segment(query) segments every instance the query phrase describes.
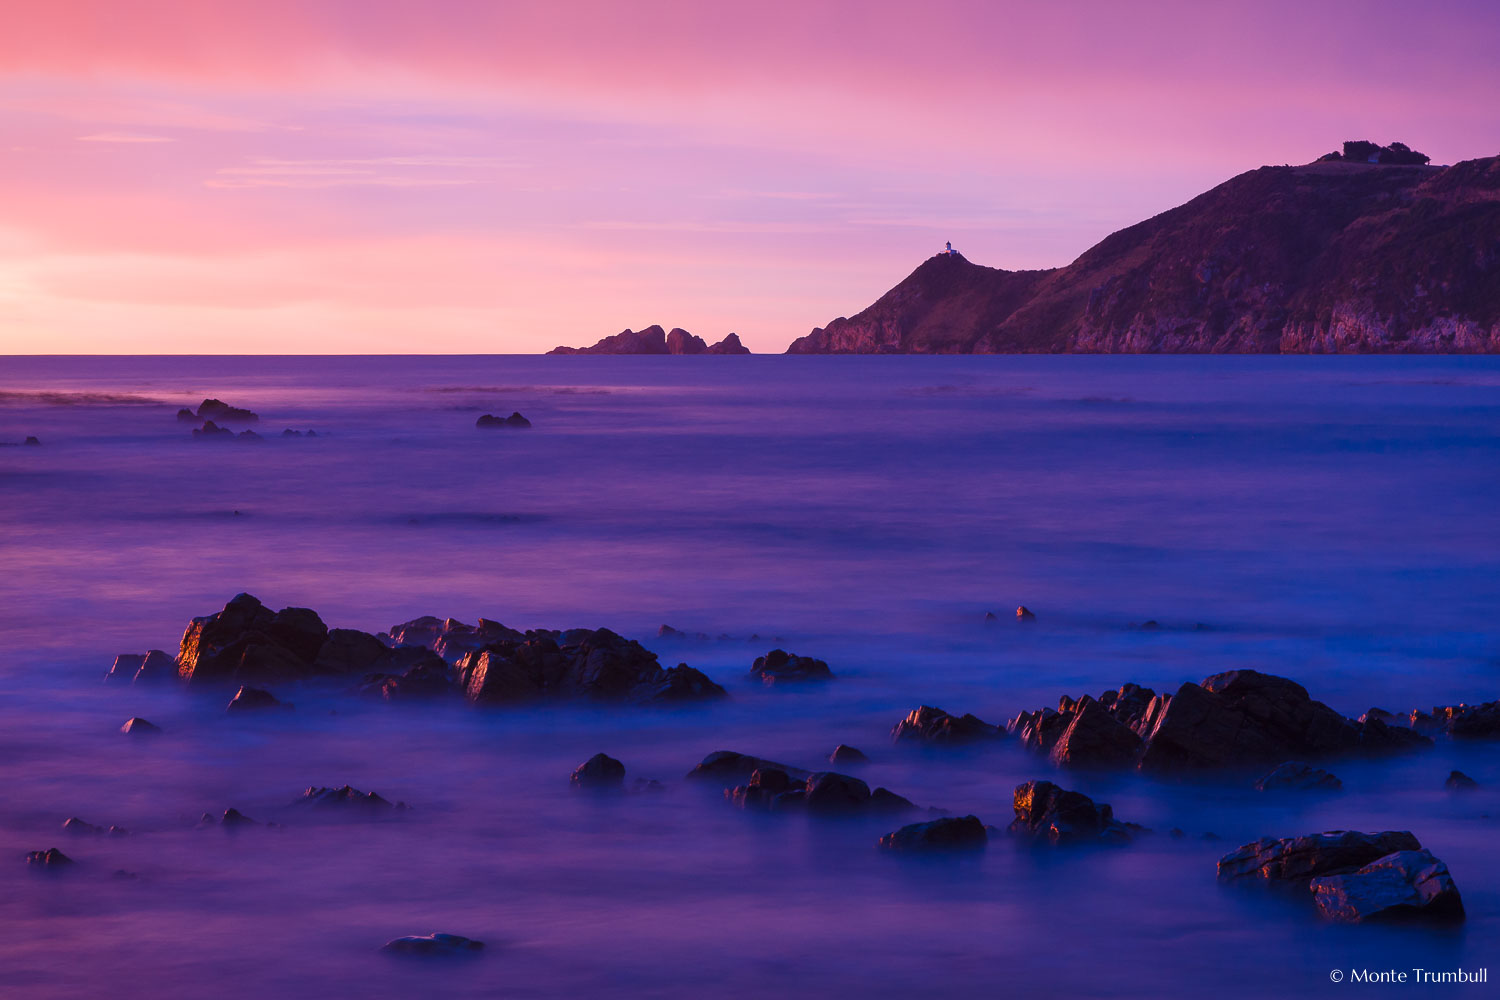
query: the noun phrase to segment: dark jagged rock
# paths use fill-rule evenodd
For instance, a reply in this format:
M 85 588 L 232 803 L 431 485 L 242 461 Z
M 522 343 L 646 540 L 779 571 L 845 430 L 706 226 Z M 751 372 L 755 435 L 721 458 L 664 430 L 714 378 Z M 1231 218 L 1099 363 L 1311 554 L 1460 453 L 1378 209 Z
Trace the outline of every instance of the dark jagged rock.
M 27 854 L 26 861 L 29 866 L 51 870 L 58 870 L 75 864 L 74 860 L 63 854 L 58 848 L 53 847 L 43 851 L 32 851 Z
M 499 417 L 492 414 L 481 415 L 476 421 L 476 427 L 483 429 L 503 428 L 508 429 L 523 429 L 532 427 L 532 422 L 518 412 L 513 412 L 509 417 Z
M 194 684 L 209 681 L 266 681 L 299 679 L 313 674 L 312 665 L 328 634 L 316 612 L 299 608 L 289 608 L 273 613 L 250 594 L 239 594 L 215 615 L 194 618 L 184 632 L 177 661 L 180 678 Z
M 715 782 L 726 788 L 751 778 L 757 770 L 779 770 L 797 783 L 805 783 L 812 772 L 750 755 L 729 751 L 716 751 L 708 755 L 686 775 L 687 780 Z
M 227 427 L 222 427 L 210 420 L 205 422 L 201 427 L 192 429 L 192 437 L 199 439 L 230 439 L 234 438 L 234 432 Z
M 774 811 L 803 810 L 813 815 L 826 816 L 892 815 L 914 810 L 915 805 L 903 797 L 881 787 L 871 791 L 866 783 L 857 778 L 833 772 L 819 772 L 803 777 L 800 771 L 795 781 L 788 770 L 778 766 L 756 767 L 745 785 L 725 789 L 724 797 L 743 809 Z
M 435 957 L 473 955 L 484 948 L 484 942 L 457 935 L 441 933 L 435 933 L 427 935 L 398 937 L 388 942 L 379 949 L 387 954 L 422 957 Z
M 620 790 L 623 786 L 626 773 L 626 769 L 622 762 L 603 753 L 598 753 L 572 771 L 570 780 L 571 786 L 578 789 L 601 790 Z
M 121 728 L 121 732 L 128 735 L 138 737 L 145 737 L 161 735 L 164 731 L 159 727 L 142 718 L 134 717 L 125 722 Z
M 819 772 L 812 775 L 806 783 L 804 803 L 809 812 L 824 814 L 846 814 L 859 811 L 870 801 L 871 793 L 868 785 L 860 779 L 834 772 Z
M 392 650 L 388 664 L 399 664 L 412 658 L 400 655 L 405 652 L 418 653 L 417 661 L 400 673 L 374 673 L 367 675 L 358 690 L 364 694 L 377 696 L 392 702 L 426 700 L 452 695 L 455 691 L 452 672 L 442 658 L 428 650 L 408 650 Z
M 277 699 L 271 692 L 242 685 L 228 704 L 226 711 L 230 713 L 254 712 L 271 709 L 290 710 L 292 706 Z
M 653 652 L 606 629 L 579 630 L 557 633 L 537 631 L 527 633 L 523 641 L 504 640 L 464 655 L 458 662 L 459 680 L 468 701 L 480 703 L 514 703 L 534 700 L 563 698 L 644 703 L 685 701 L 725 697 L 725 691 L 700 672 L 685 665 L 663 670 Z
M 23 446 L 40 446 L 42 441 L 36 436 L 27 435 L 23 442 Z
M 375 636 L 359 630 L 336 628 L 327 630 L 326 637 L 313 658 L 312 667 L 315 673 L 338 675 L 370 672 L 389 658 L 391 651 Z
M 893 728 L 892 737 L 895 742 L 909 741 L 949 745 L 981 743 L 996 740 L 1003 736 L 1003 729 L 984 722 L 972 714 L 956 717 L 940 709 L 929 706 L 919 706 Z
M 840 743 L 829 756 L 829 761 L 838 764 L 849 764 L 866 763 L 870 760 L 864 753 L 853 747 Z
M 152 649 L 146 654 L 119 654 L 105 678 L 105 682 L 115 684 L 142 683 L 154 683 L 176 679 L 178 667 L 175 659 L 161 650 Z
M 765 655 L 756 658 L 749 675 L 759 679 L 768 686 L 780 684 L 831 680 L 834 676 L 825 661 L 809 657 L 790 654 L 780 649 L 774 649 Z
M 117 655 L 110 669 L 104 678 L 107 683 L 128 683 L 132 681 L 145 660 L 145 654 L 122 654 Z
M 1480 353 L 1500 351 L 1500 284 L 1494 280 L 1494 233 L 1500 229 L 1500 156 L 1471 160 L 1448 167 L 1375 165 L 1344 161 L 1264 167 L 1239 175 L 1187 203 L 1111 235 L 1062 269 L 1015 272 L 975 266 L 958 254 L 937 253 L 864 311 L 834 320 L 791 344 L 787 353 Z
M 69 834 L 79 836 L 124 836 L 130 832 L 124 828 L 112 824 L 108 828 L 86 822 L 78 817 L 69 817 L 62 825 L 62 829 Z
M 1075 791 L 1063 789 L 1051 782 L 1034 780 L 1017 785 L 1013 794 L 1014 819 L 1010 826 L 1011 833 L 1059 845 L 1090 843 L 1124 844 L 1147 831 L 1138 825 L 1115 820 L 1110 806 L 1106 804 L 1097 805 L 1087 796 Z
M 216 823 L 220 826 L 233 829 L 257 826 L 261 824 L 242 813 L 238 809 L 231 807 L 226 809 L 222 815 L 216 822 L 210 814 L 204 814 L 203 821 L 207 823 Z
M 1327 771 L 1302 762 L 1291 761 L 1280 765 L 1256 781 L 1254 788 L 1260 791 L 1331 791 L 1341 789 L 1343 784 L 1339 778 Z
M 657 324 L 639 331 L 627 329 L 618 334 L 603 338 L 591 347 L 579 348 L 560 346 L 547 353 L 555 355 L 617 355 L 632 354 L 665 355 L 741 355 L 751 353 L 741 343 L 736 333 L 731 333 L 718 343 L 709 345 L 701 338 L 679 328 L 666 332 Z
M 1446 865 L 1426 850 L 1402 850 L 1384 856 L 1348 874 L 1314 878 L 1309 885 L 1316 904 L 1324 917 L 1337 922 L 1353 923 L 1420 920 L 1443 922 L 1461 922 L 1465 916 L 1462 899 Z
M 490 644 L 503 641 L 522 642 L 527 638 L 526 634 L 489 619 L 480 619 L 476 627 L 451 618 L 441 620 L 433 616 L 423 616 L 392 627 L 385 635 L 391 645 L 397 647 L 424 647 L 436 653 L 449 663 L 455 663 L 462 654 L 479 650 Z
M 1332 831 L 1299 837 L 1278 839 L 1266 838 L 1246 844 L 1222 857 L 1218 863 L 1218 878 L 1224 882 L 1256 877 L 1268 881 L 1304 885 L 1313 878 L 1350 873 L 1393 852 L 1422 850 L 1416 837 L 1406 831 L 1389 831 L 1373 834 L 1351 831 Z
M 1071 713 L 1071 717 L 1049 752 L 1054 764 L 1065 767 L 1088 768 L 1127 766 L 1133 763 L 1142 746 L 1142 740 L 1129 726 L 1118 720 L 1102 704 L 1085 695 Z
M 404 802 L 393 803 L 374 792 L 362 792 L 347 785 L 338 788 L 310 786 L 291 804 L 324 809 L 381 813 L 392 811 L 406 811 L 408 807 Z
M 184 407 L 177 410 L 176 418 L 178 422 L 191 423 L 197 421 L 197 416 L 192 409 Z
M 1237 670 L 1209 677 L 1199 684 L 1185 683 L 1173 694 L 1156 695 L 1152 690 L 1129 683 L 1096 699 L 1061 697 L 1057 711 L 1048 708 L 1019 714 L 1007 727 L 1030 750 L 1051 755 L 1056 764 L 1090 766 L 1138 766 L 1141 770 L 1162 771 L 1231 767 L 1282 762 L 1290 758 L 1388 754 L 1430 745 L 1430 740 L 1408 728 L 1388 725 L 1372 712 L 1355 722 L 1310 697 L 1302 686 L 1290 680 L 1249 670 Z
M 244 441 L 258 442 L 263 440 L 262 436 L 255 431 L 247 429 L 240 432 L 236 435 L 237 439 Z
M 232 406 L 218 399 L 210 398 L 204 400 L 198 408 L 196 414 L 197 418 L 217 421 L 221 423 L 230 422 L 255 422 L 259 420 L 259 415 L 248 409 Z
M 1030 622 L 1036 620 L 1036 615 L 1024 606 L 1018 606 L 1015 613 L 1016 619 L 1022 622 Z
M 1458 770 L 1452 770 L 1444 783 L 1444 787 L 1451 790 L 1467 790 L 1479 787 L 1479 783 L 1473 778 Z
M 935 852 L 976 850 L 984 847 L 988 840 L 987 830 L 982 822 L 972 814 L 961 817 L 949 817 L 908 825 L 881 837 L 878 843 L 882 849 L 900 852 Z

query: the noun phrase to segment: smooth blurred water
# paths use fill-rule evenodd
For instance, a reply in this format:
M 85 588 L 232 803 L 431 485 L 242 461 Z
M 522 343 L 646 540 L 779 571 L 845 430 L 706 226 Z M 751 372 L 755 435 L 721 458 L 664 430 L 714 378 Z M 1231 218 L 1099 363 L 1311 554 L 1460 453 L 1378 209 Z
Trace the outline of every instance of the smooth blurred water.
M 920 702 L 991 719 L 1132 680 L 1162 689 L 1241 665 L 1291 676 L 1346 714 L 1500 697 L 1500 362 L 1479 358 L 814 357 L 656 358 L 0 358 L 0 443 L 38 435 L 42 447 L 0 448 L 0 995 L 305 996 L 904 996 L 939 989 L 1026 991 L 1043 996 L 1324 996 L 1333 967 L 1478 968 L 1496 952 L 1500 880 L 1494 860 L 1500 757 L 1494 744 L 1449 745 L 1399 762 L 1335 765 L 1346 791 L 1317 800 L 1269 800 L 1238 779 L 1174 784 L 1124 774 L 1061 779 L 1164 833 L 1122 851 L 1049 854 L 995 842 L 981 857 L 912 864 L 877 855 L 872 842 L 892 824 L 748 816 L 676 780 L 709 750 L 737 749 L 813 768 L 841 741 L 875 758 L 860 774 L 922 803 L 1008 823 L 1010 788 L 1051 768 L 1011 747 L 955 755 L 890 748 L 889 726 Z M 116 652 L 175 647 L 185 622 L 241 592 L 318 610 L 330 625 L 378 630 L 421 613 L 498 619 L 516 627 L 607 625 L 729 686 L 731 702 L 685 709 L 392 707 L 290 688 L 295 713 L 232 721 L 217 696 L 107 688 L 97 682 Z M 1328 927 L 1286 900 L 1216 886 L 1213 861 L 1240 841 L 1329 828 L 1410 829 L 1452 868 L 1471 915 L 1461 931 Z M 310 821 L 286 806 L 306 785 L 349 783 L 417 807 L 398 821 L 356 825 Z M 569 793 L 567 772 L 601 749 L 668 790 L 604 803 Z M 211 395 L 261 412 L 262 443 L 193 440 L 172 414 Z M 773 644 L 828 659 L 839 679 L 821 690 L 764 691 L 743 674 Z M 484 938 L 491 948 L 469 963 L 402 963 L 373 952 L 387 937 L 438 930 Z M 198 814 L 231 806 L 286 825 L 236 836 L 191 829 Z M 56 844 L 82 863 L 64 878 L 37 877 L 20 855 Z M 77 840 L 58 830 L 68 815 L 136 830 L 130 837 Z M 536 425 L 526 432 L 476 430 L 476 416 L 518 410 Z M 131 714 L 157 721 L 168 736 L 139 746 L 116 731 Z M 1441 789 L 1451 766 L 1486 784 L 1470 796 Z M 658 643 L 660 623 L 729 639 Z M 1039 615 L 1029 628 L 1011 620 L 1022 602 Z M 318 430 L 317 439 L 276 437 L 284 427 Z

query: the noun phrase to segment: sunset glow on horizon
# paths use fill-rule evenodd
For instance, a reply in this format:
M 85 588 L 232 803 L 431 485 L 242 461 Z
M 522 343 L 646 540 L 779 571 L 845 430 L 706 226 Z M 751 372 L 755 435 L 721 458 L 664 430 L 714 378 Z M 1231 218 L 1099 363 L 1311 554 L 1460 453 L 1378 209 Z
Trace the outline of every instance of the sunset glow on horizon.
M 655 324 L 684 327 L 712 342 L 735 330 L 754 352 L 777 352 L 815 326 L 865 306 L 949 240 L 973 262 L 1012 269 L 1062 266 L 1110 232 L 1175 206 L 1235 174 L 1265 163 L 1304 163 L 1350 139 L 1404 140 L 1442 164 L 1500 152 L 1500 14 L 1492 3 L 1178 3 L 1136 12 L 1119 3 L 757 4 L 752 12 L 707 4 L 295 2 L 291 0 L 110 3 L 13 4 L 0 45 L 0 353 L 531 353 Z

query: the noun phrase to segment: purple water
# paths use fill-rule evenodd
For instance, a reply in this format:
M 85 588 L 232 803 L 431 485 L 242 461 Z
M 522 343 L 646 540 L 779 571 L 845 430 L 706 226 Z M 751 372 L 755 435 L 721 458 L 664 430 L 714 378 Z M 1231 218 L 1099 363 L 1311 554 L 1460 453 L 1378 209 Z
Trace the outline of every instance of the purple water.
M 0 447 L 0 995 L 11 996 L 906 997 L 951 989 L 1054 996 L 1313 996 L 1333 992 L 1332 968 L 1482 968 L 1498 944 L 1500 759 L 1493 744 L 1451 744 L 1399 761 L 1336 764 L 1342 795 L 1280 802 L 1232 781 L 1165 782 L 1132 774 L 1060 778 L 1160 833 L 1124 850 L 1047 853 L 995 840 L 982 855 L 914 863 L 879 855 L 872 844 L 895 823 L 744 814 L 679 778 L 710 750 L 734 749 L 813 768 L 841 741 L 872 755 L 861 776 L 919 801 L 1006 825 L 1015 783 L 1056 774 L 1016 748 L 943 754 L 890 747 L 889 727 L 922 702 L 1000 722 L 1022 710 L 1132 680 L 1161 689 L 1240 665 L 1285 674 L 1346 714 L 1500 697 L 1500 362 L 1478 358 L 604 358 L 0 358 L 0 443 L 37 435 L 42 447 Z M 377 631 L 424 612 L 529 627 L 608 626 L 728 686 L 730 702 L 674 709 L 391 707 L 321 691 L 278 690 L 297 711 L 253 720 L 226 718 L 221 697 L 100 685 L 115 652 L 175 647 L 185 623 L 240 593 L 317 609 L 330 625 Z M 1214 861 L 1239 842 L 1333 828 L 1409 829 L 1450 866 L 1470 914 L 1460 930 L 1329 926 L 1285 899 L 1215 884 Z M 287 806 L 306 786 L 348 783 L 416 807 L 386 823 L 311 822 Z M 172 414 L 211 395 L 261 412 L 262 444 L 193 441 Z M 744 674 L 774 644 L 827 659 L 839 679 L 817 690 L 763 690 Z M 668 789 L 604 802 L 569 792 L 571 768 L 601 750 Z M 455 932 L 489 942 L 474 961 L 402 963 L 374 951 L 391 936 Z M 284 827 L 232 836 L 192 827 L 199 814 L 231 806 Z M 20 857 L 55 844 L 82 863 L 64 878 L 39 877 Z M 69 815 L 133 830 L 129 837 L 73 839 L 58 829 Z M 518 409 L 535 423 L 529 432 L 478 432 L 475 417 Z M 126 740 L 117 727 L 138 714 L 168 731 L 151 743 Z M 660 623 L 730 639 L 665 643 L 653 637 Z M 1441 788 L 1455 766 L 1485 785 L 1468 796 Z M 1039 616 L 1030 628 L 1011 620 L 1023 602 Z M 317 429 L 319 438 L 279 439 L 282 428 Z

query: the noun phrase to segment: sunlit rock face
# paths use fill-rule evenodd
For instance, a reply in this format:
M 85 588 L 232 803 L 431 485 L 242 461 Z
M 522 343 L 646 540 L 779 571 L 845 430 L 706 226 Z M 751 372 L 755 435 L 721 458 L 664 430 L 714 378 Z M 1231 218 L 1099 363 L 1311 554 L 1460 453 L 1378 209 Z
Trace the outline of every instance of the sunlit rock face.
M 1078 792 L 1064 789 L 1049 781 L 1029 781 L 1017 786 L 1012 794 L 1015 817 L 1010 826 L 1011 834 L 1056 845 L 1090 843 L 1123 844 L 1148 831 L 1136 824 L 1117 821 L 1110 806 L 1106 804 L 1096 804 L 1089 797 Z
M 985 742 L 1000 739 L 1004 734 L 1004 730 L 988 723 L 971 714 L 954 716 L 938 708 L 923 705 L 912 711 L 892 729 L 893 742 L 909 741 L 922 743 L 955 745 Z
M 250 594 L 241 594 L 232 599 L 220 613 L 193 619 L 184 633 L 178 657 L 178 676 L 191 683 L 210 681 L 264 681 L 291 680 L 310 675 L 317 656 L 328 636 L 327 628 L 315 612 L 302 608 L 289 608 L 273 613 Z

